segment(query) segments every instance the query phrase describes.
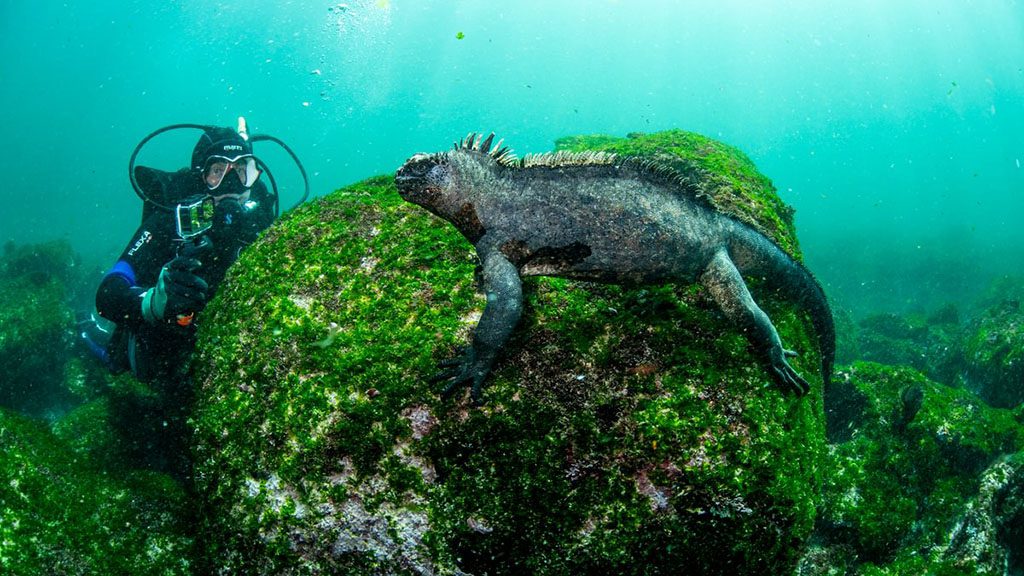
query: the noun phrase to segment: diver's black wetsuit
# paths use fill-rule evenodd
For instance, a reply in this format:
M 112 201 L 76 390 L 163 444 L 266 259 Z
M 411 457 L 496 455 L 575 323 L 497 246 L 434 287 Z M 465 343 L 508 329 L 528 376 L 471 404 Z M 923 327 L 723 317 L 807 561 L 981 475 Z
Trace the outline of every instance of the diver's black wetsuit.
M 150 208 L 139 228 L 113 267 L 102 280 L 96 295 L 96 308 L 100 315 L 118 325 L 107 349 L 112 367 L 121 370 L 130 368 L 138 379 L 165 388 L 179 379 L 181 367 L 185 364 L 194 346 L 196 323 L 181 326 L 174 322 L 149 323 L 142 317 L 141 302 L 143 294 L 156 284 L 162 267 L 181 253 L 188 241 L 181 239 L 177 232 L 174 213 Z M 234 213 L 227 219 L 221 206 L 216 207 L 213 227 L 206 233 L 213 246 L 196 256 L 203 264 L 196 274 L 209 284 L 208 295 L 212 295 L 241 250 L 274 220 L 275 210 L 271 196 L 262 182 L 257 182 L 251 189 L 250 200 L 257 204 L 250 210 Z M 166 173 L 160 196 L 171 204 L 197 193 L 206 193 L 206 189 L 197 175 L 185 169 L 171 175 Z

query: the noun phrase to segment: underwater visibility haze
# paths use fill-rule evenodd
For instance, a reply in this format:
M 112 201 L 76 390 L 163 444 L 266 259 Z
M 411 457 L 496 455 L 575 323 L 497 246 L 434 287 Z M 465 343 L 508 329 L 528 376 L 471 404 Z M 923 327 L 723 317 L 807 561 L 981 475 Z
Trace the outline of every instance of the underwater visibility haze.
M 809 262 L 832 293 L 857 310 L 900 309 L 974 294 L 994 275 L 1021 272 L 1022 167 L 1024 8 L 1010 0 L 886 3 L 597 1 L 507 3 L 367 0 L 354 2 L 140 3 L 6 3 L 1 7 L 0 128 L 4 137 L 2 236 L 20 243 L 66 237 L 85 258 L 107 266 L 137 224 L 138 204 L 127 182 L 126 161 L 134 145 L 154 128 L 177 122 L 230 125 L 242 114 L 253 130 L 281 137 L 301 155 L 313 178 L 314 196 L 369 175 L 393 172 L 410 153 L 440 149 L 471 131 L 495 132 L 519 154 L 548 151 L 559 136 L 596 133 L 617 135 L 677 128 L 702 133 L 742 149 L 775 183 L 784 201 L 792 205 Z M 185 165 L 195 134 L 180 134 L 156 140 L 139 160 L 169 170 Z M 269 157 L 287 190 L 302 187 L 287 158 Z
M 992 574 L 1024 574 L 1024 498 L 1024 222 L 1024 3 L 1019 0 L 556 0 L 445 0 L 70 2 L 0 0 L 0 280 L 0 359 L 33 359 L 0 373 L 0 451 L 0 486 L 0 572 L 131 573 L 141 566 L 166 574 L 233 573 L 589 573 L 660 573 L 664 557 L 695 569 L 720 561 L 719 542 L 689 535 L 742 534 L 723 563 L 751 575 L 801 565 L 805 573 L 913 574 L 940 565 L 953 574 L 980 561 L 970 551 L 991 551 Z M 693 290 L 594 288 L 546 279 L 528 285 L 524 321 L 497 362 L 483 397 L 495 408 L 450 408 L 425 383 L 436 358 L 465 341 L 480 312 L 464 241 L 452 228 L 398 198 L 392 177 L 413 154 L 443 152 L 470 133 L 494 134 L 520 157 L 556 149 L 679 150 L 679 141 L 727 158 L 776 200 L 759 214 L 779 226 L 772 238 L 813 272 L 835 314 L 836 371 L 826 391 L 810 331 L 786 305 L 762 301 L 812 389 L 804 400 L 764 388 L 744 341 Z M 308 173 L 312 199 L 287 224 L 266 229 L 206 311 L 196 356 L 195 486 L 124 465 L 107 447 L 145 451 L 161 420 L 142 425 L 153 393 L 127 377 L 98 376 L 72 350 L 73 311 L 92 306 L 97 286 L 140 224 L 141 205 L 128 180 L 128 158 L 143 137 L 178 122 L 233 127 L 241 115 L 253 133 L 277 136 L 295 151 Z M 161 133 L 143 149 L 136 163 L 166 170 L 187 167 L 198 130 Z M 254 151 L 274 172 L 284 210 L 301 199 L 304 181 L 291 158 L 271 142 L 255 142 Z M 140 415 L 125 440 L 98 423 L 119 414 Z M 67 268 L 68 297 L 28 260 Z M 217 537 L 199 543 L 192 526 L 198 507 L 210 514 L 194 524 Z M 53 362 L 36 353 L 52 343 L 67 357 Z M 52 398 L 25 378 L 57 382 Z M 34 495 L 73 506 L 23 505 Z M 75 478 L 95 474 L 104 471 L 85 493 Z M 255 546 L 266 555 L 252 561 L 237 552 Z M 139 526 L 109 539 L 106 526 Z M 552 544 L 540 552 L 525 532 Z

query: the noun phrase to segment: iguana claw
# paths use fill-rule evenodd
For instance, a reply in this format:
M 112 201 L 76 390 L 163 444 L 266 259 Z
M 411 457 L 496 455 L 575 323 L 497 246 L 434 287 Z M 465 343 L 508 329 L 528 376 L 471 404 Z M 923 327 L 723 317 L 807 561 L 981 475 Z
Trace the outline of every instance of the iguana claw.
M 810 389 L 809 383 L 802 377 L 790 366 L 786 360 L 787 357 L 797 357 L 798 353 L 794 351 L 780 348 L 776 348 L 769 353 L 769 363 L 770 367 L 769 372 L 778 385 L 783 389 L 795 392 L 798 396 L 802 396 L 808 393 Z
M 472 347 L 461 349 L 457 355 L 439 362 L 437 368 L 449 368 L 434 375 L 431 379 L 431 383 L 443 382 L 447 381 L 448 383 L 440 394 L 443 399 L 448 399 L 459 389 L 460 385 L 471 383 L 471 395 L 474 405 L 482 405 L 482 384 L 484 379 L 483 375 L 477 375 L 480 371 L 474 369 L 476 363 L 476 355 Z

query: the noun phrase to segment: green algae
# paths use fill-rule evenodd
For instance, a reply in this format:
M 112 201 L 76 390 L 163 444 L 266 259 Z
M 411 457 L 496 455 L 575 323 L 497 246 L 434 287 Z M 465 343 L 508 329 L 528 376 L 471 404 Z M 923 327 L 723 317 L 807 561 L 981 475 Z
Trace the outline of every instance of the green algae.
M 0 380 L 0 405 L 22 412 L 38 416 L 46 416 L 53 412 L 58 413 L 77 400 L 65 386 L 65 364 L 70 354 L 69 328 L 72 324 L 72 315 L 65 303 L 69 290 L 69 267 L 73 261 L 73 254 L 67 242 L 60 241 L 36 245 L 16 246 L 9 244 L 0 262 L 0 294 L 4 294 L 4 304 L 0 309 L 0 361 L 4 368 L 4 378 Z
M 0 478 L 4 479 L 0 484 L 0 573 L 16 575 L 57 574 L 192 574 L 190 558 L 192 542 L 187 525 L 187 501 L 181 488 L 166 476 L 148 472 L 123 470 L 116 474 L 102 467 L 103 460 L 93 460 L 91 450 L 83 444 L 70 447 L 42 424 L 0 409 Z M 85 419 L 101 419 L 100 414 L 79 414 L 66 426 L 58 426 L 65 434 L 73 429 L 97 429 L 97 423 L 84 424 Z M 101 413 L 104 409 L 98 405 L 94 409 Z
M 959 324 L 957 309 L 946 306 L 929 316 L 920 313 L 903 316 L 888 313 L 869 316 L 861 320 L 856 331 L 858 355 L 856 359 L 890 365 L 901 365 L 913 367 L 935 381 L 951 386 L 957 386 L 963 369 L 961 348 L 962 328 Z
M 121 464 L 117 457 L 118 436 L 110 421 L 110 401 L 104 397 L 81 405 L 68 412 L 52 425 L 52 432 L 75 456 L 99 468 L 113 470 Z
M 428 380 L 438 362 L 465 344 L 484 304 L 473 283 L 476 262 L 472 248 L 451 226 L 400 200 L 389 177 L 379 177 L 341 190 L 288 214 L 245 252 L 202 317 L 195 371 L 199 386 L 195 415 L 197 483 L 210 504 L 204 523 L 210 568 L 251 573 L 406 573 L 575 574 L 598 570 L 622 573 L 678 573 L 679 567 L 722 573 L 784 572 L 793 567 L 813 524 L 824 447 L 819 366 L 808 323 L 788 306 L 768 299 L 763 303 L 786 341 L 803 351 L 795 366 L 818 384 L 807 398 L 786 397 L 773 388 L 742 336 L 730 327 L 700 290 L 686 286 L 631 289 L 542 278 L 526 280 L 524 319 L 494 370 L 483 409 L 470 408 L 465 397 L 442 402 Z
M 191 538 L 188 527 L 189 503 L 182 488 L 165 475 L 127 468 L 119 457 L 120 439 L 110 425 L 110 401 L 101 397 L 110 383 L 97 366 L 73 354 L 73 316 L 67 303 L 73 295 L 79 272 L 74 254 L 66 241 L 20 246 L 8 244 L 0 261 L 0 291 L 6 298 L 0 312 L 0 359 L 5 367 L 0 392 L 0 500 L 0 573 L 16 575 L 57 574 L 191 574 Z
M 1024 448 L 1024 430 L 1010 411 L 991 408 L 971 393 L 935 383 L 909 368 L 859 362 L 838 374 L 835 394 L 859 395 L 863 412 L 850 420 L 850 440 L 832 445 L 819 524 L 834 541 L 845 542 L 853 548 L 851 567 L 861 574 L 967 573 L 942 557 L 950 534 L 967 501 L 979 491 L 979 474 L 1002 454 L 1011 454 Z M 907 390 L 920 390 L 922 401 L 907 422 Z
M 1004 300 L 984 311 L 969 327 L 963 345 L 963 356 L 966 367 L 965 373 L 966 385 L 992 405 L 1005 408 L 1012 408 L 1024 402 L 1024 315 L 1017 300 Z

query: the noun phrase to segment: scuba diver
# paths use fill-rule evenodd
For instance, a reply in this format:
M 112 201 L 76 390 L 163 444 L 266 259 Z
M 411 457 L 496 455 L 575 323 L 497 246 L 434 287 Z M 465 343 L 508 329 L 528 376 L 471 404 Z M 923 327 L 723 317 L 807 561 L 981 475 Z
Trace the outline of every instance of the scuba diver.
M 244 118 L 239 118 L 238 129 L 190 124 L 178 124 L 159 129 L 141 141 L 129 160 L 129 176 L 134 189 L 143 201 L 142 222 L 112 268 L 104 275 L 96 294 L 96 313 L 79 322 L 79 333 L 89 349 L 114 373 L 130 370 L 139 381 L 149 384 L 160 398 L 154 419 L 183 429 L 184 411 L 191 400 L 192 386 L 187 369 L 196 340 L 197 314 L 203 309 L 242 250 L 276 219 L 279 209 L 277 186 L 267 166 L 253 152 L 252 142 L 272 140 L 290 154 L 302 174 L 307 189 L 299 203 L 307 198 L 310 185 L 302 164 L 286 144 L 269 135 L 248 135 Z M 201 129 L 202 133 L 193 149 L 189 167 L 171 173 L 134 164 L 141 147 L 158 134 L 180 128 Z M 266 174 L 274 190 L 270 190 L 259 177 Z
M 95 296 L 98 315 L 117 326 L 112 331 L 107 323 L 96 321 L 96 329 L 81 330 L 89 345 L 115 373 L 129 368 L 140 381 L 149 382 L 177 377 L 194 347 L 196 328 L 195 315 L 202 310 L 241 251 L 275 220 L 279 206 L 276 185 L 266 165 L 253 154 L 252 141 L 273 140 L 291 155 L 306 182 L 306 192 L 299 204 L 308 196 L 308 179 L 299 160 L 283 142 L 267 135 L 248 135 L 244 118 L 239 118 L 238 129 L 180 123 L 156 130 L 137 145 L 129 163 L 129 175 L 137 194 L 143 199 L 142 223 L 101 283 Z M 156 135 L 179 128 L 197 128 L 203 131 L 192 152 L 190 166 L 171 173 L 134 164 L 140 149 Z M 273 192 L 259 179 L 263 172 L 270 178 Z

